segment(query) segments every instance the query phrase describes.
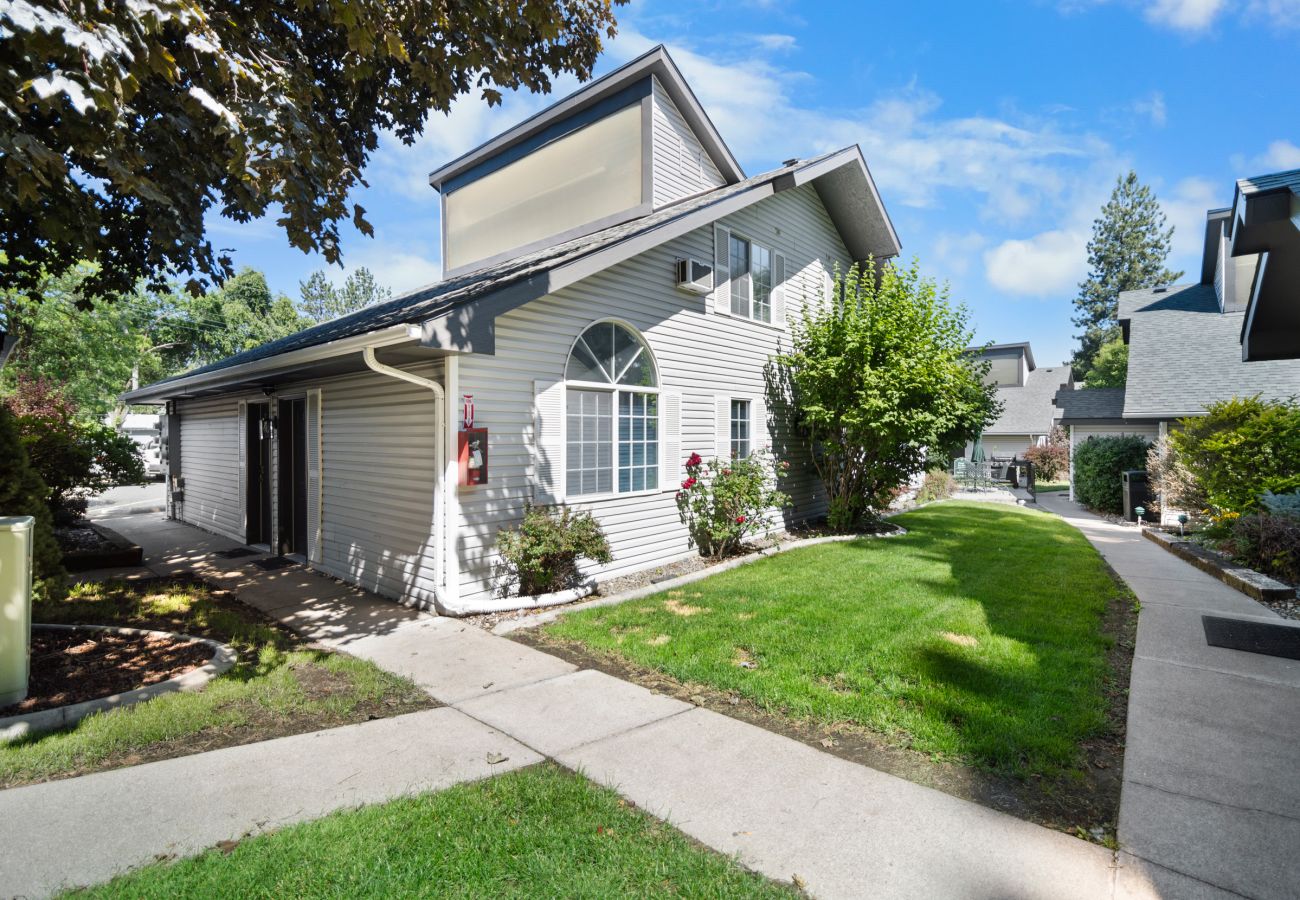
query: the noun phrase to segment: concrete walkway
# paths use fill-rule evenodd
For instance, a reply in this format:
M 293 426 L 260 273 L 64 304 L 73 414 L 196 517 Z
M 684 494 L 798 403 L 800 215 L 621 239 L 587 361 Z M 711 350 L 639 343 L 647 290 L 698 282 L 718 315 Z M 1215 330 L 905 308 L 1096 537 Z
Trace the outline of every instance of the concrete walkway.
M 1083 532 L 1138 597 L 1141 607 L 1131 681 L 1123 787 L 1119 823 L 1121 890 L 1135 877 L 1155 886 L 1161 896 L 1183 898 L 1294 898 L 1300 895 L 1300 662 L 1205 645 L 1202 614 L 1285 622 L 1268 609 L 1142 538 L 1136 528 L 1115 525 L 1084 511 L 1062 493 L 1039 495 L 1039 507 L 1059 514 Z
M 87 859 L 75 868 L 75 880 L 91 881 L 159 853 L 187 852 L 245 833 L 249 823 L 281 823 L 431 785 L 434 771 L 450 780 L 481 776 L 484 748 L 505 745 L 512 764 L 550 757 L 603 783 L 690 835 L 775 880 L 799 878 L 816 897 L 1110 898 L 1122 884 L 1126 896 L 1153 896 L 1141 878 L 1117 879 L 1114 854 L 1098 846 L 834 757 L 754 726 L 659 695 L 599 672 L 586 670 L 459 621 L 418 614 L 297 567 L 273 572 L 211 555 L 232 543 L 154 516 L 116 519 L 114 527 L 143 545 L 151 569 L 163 574 L 192 569 L 239 592 L 241 597 L 310 636 L 410 677 L 451 708 L 416 715 L 442 717 L 467 731 L 460 744 L 449 745 L 438 728 L 428 727 L 414 739 L 321 754 L 315 736 L 304 736 L 0 793 L 0 846 L 25 848 L 20 880 L 0 882 L 0 892 L 40 893 L 69 875 L 64 832 L 76 818 L 75 845 Z M 163 825 L 121 828 L 123 821 L 148 821 L 137 797 L 167 796 L 172 804 Z M 345 770 L 373 779 L 368 793 L 350 794 L 331 778 Z M 276 789 L 233 774 L 261 765 L 265 753 Z M 207 812 L 212 795 L 223 794 L 228 809 L 214 824 Z M 179 785 L 207 781 L 188 803 Z M 379 734 L 378 723 L 354 726 L 357 735 Z M 315 773 L 327 756 L 332 775 Z M 387 721 L 400 730 L 411 716 Z

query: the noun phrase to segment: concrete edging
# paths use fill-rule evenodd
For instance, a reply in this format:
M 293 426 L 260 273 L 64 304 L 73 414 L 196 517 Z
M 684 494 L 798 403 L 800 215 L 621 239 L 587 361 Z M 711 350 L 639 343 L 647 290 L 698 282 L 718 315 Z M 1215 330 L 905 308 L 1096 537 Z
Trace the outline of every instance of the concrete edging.
M 1228 565 L 1191 541 L 1151 528 L 1142 528 L 1143 536 L 1180 558 L 1224 583 L 1257 601 L 1274 601 L 1295 599 L 1296 590 L 1266 575 L 1247 568 Z
M 33 630 L 106 632 L 126 636 L 157 636 L 196 642 L 212 648 L 213 654 L 208 663 L 161 682 L 118 694 L 0 719 L 0 746 L 25 737 L 68 727 L 93 714 L 131 705 L 172 692 L 197 690 L 235 665 L 239 657 L 232 647 L 214 640 L 194 636 L 155 630 L 96 625 L 32 624 Z
M 517 630 L 540 627 L 551 622 L 568 613 L 593 608 L 616 605 L 679 587 L 774 555 L 780 552 L 828 543 L 845 542 L 870 538 L 888 538 L 904 535 L 908 532 L 900 526 L 896 526 L 899 530 L 881 534 L 832 535 L 799 540 L 770 547 L 661 582 L 648 585 L 618 594 L 568 606 L 534 616 L 501 622 L 492 629 L 493 634 L 504 635 Z

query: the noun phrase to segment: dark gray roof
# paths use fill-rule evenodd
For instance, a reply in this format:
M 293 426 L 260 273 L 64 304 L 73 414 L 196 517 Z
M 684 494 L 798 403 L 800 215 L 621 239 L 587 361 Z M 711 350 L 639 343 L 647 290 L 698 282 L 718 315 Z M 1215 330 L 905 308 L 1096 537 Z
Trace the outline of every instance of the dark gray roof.
M 386 301 L 156 383 L 160 385 L 182 378 L 187 378 L 399 325 L 421 322 L 531 276 L 643 234 L 776 179 L 814 165 L 844 151 L 836 151 L 757 175 L 732 185 L 726 185 L 664 207 L 648 215 L 509 260 L 455 276 Z
M 1286 171 L 1237 180 L 1237 190 L 1244 195 L 1287 189 L 1300 193 L 1300 168 Z
M 1171 418 L 1201 414 L 1211 402 L 1259 394 L 1269 400 L 1300 395 L 1300 360 L 1242 362 L 1240 342 L 1243 312 L 1220 313 L 1213 285 L 1196 284 L 1121 293 L 1119 300 L 1120 319 L 1129 319 L 1129 361 L 1124 408 L 1125 418 Z
M 1080 389 L 1062 389 L 1055 394 L 1055 402 L 1061 417 L 1061 424 L 1065 425 L 1098 420 L 1119 420 L 1124 417 L 1125 388 L 1084 388 Z
M 996 392 L 997 399 L 1003 404 L 1003 409 L 996 422 L 984 430 L 986 435 L 1009 434 L 1043 434 L 1049 431 L 1058 413 L 1053 404 L 1054 397 L 1063 384 L 1069 383 L 1071 376 L 1071 367 L 1067 365 L 1048 368 L 1037 368 L 1029 372 L 1024 386 L 1009 386 L 999 387 Z

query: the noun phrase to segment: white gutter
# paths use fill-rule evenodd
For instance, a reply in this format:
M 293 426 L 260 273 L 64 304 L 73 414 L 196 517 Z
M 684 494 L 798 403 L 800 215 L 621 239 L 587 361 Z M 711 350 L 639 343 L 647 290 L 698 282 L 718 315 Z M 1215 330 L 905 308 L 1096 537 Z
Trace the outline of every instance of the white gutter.
M 332 342 L 285 352 L 262 359 L 209 372 L 187 376 L 124 393 L 121 398 L 128 403 L 146 403 L 176 397 L 195 387 L 214 388 L 245 380 L 256 375 L 282 369 L 291 369 L 371 347 L 380 347 L 412 340 L 409 324 L 399 324 L 385 329 L 340 339 Z
M 455 413 L 447 402 L 447 391 L 438 382 L 380 362 L 375 357 L 375 344 L 362 347 L 362 356 L 366 366 L 378 374 L 400 380 L 432 391 L 435 399 L 438 442 L 436 462 L 440 470 L 441 516 L 435 513 L 434 536 L 441 558 L 441 583 L 435 602 L 436 610 L 441 614 L 465 615 L 456 608 L 459 584 L 459 561 L 451 538 L 459 517 L 457 485 L 459 469 L 455 444 Z M 454 391 L 457 363 L 456 357 L 445 357 L 445 379 Z

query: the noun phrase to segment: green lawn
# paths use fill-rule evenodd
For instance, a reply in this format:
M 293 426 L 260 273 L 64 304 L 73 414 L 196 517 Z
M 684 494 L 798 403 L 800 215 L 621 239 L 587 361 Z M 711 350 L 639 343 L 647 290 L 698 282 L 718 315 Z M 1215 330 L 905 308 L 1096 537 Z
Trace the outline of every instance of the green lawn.
M 1035 488 L 1036 492 L 1054 492 L 1069 491 L 1069 481 L 1041 481 L 1036 483 Z
M 244 841 L 227 854 L 216 849 L 196 858 L 149 867 L 87 892 L 92 897 L 152 898 L 417 897 L 495 898 L 506 897 L 791 897 L 794 891 L 742 869 L 730 860 L 696 844 L 667 825 L 627 805 L 615 794 L 549 764 L 436 793 L 346 812 Z
M 1080 741 L 1105 727 L 1108 638 L 1102 632 L 1103 613 L 1120 590 L 1082 534 L 1054 516 L 1004 505 L 948 502 L 923 508 L 893 520 L 910 530 L 906 536 L 822 545 L 784 553 L 669 592 L 625 604 L 569 614 L 546 628 L 549 635 L 613 653 L 676 678 L 739 694 L 768 711 L 795 718 L 866 726 L 896 745 L 1014 775 L 1066 772 L 1078 763 Z
M 121 583 L 77 585 L 66 600 L 38 603 L 33 610 L 34 622 L 108 624 L 161 629 L 214 638 L 231 644 L 239 654 L 239 664 L 200 691 L 165 695 L 146 702 L 91 716 L 69 730 L 38 736 L 0 748 L 0 788 L 323 728 L 426 708 L 435 704 L 412 683 L 361 660 L 309 647 L 247 606 L 189 583 L 140 588 Z

